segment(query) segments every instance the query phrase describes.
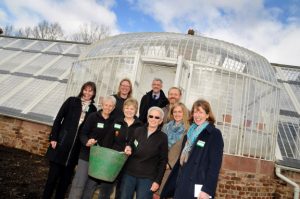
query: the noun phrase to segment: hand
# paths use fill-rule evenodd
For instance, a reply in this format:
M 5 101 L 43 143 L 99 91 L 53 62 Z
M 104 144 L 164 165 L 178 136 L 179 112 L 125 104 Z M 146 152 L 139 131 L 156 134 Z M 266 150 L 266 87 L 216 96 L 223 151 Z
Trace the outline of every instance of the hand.
M 55 149 L 57 144 L 57 141 L 51 141 L 50 143 L 52 148 Z
M 171 169 L 168 163 L 166 165 L 166 170 L 170 170 Z
M 131 155 L 132 153 L 132 148 L 130 146 L 126 146 L 124 151 L 126 155 Z
M 153 181 L 151 188 L 149 189 L 153 192 L 155 192 L 159 189 L 160 185 L 158 183 L 154 182 Z
M 198 199 L 208 199 L 211 197 L 205 192 L 201 191 L 198 197 Z
M 92 138 L 93 139 L 89 139 L 86 144 L 87 147 L 89 147 L 97 143 L 97 140 L 96 140 Z

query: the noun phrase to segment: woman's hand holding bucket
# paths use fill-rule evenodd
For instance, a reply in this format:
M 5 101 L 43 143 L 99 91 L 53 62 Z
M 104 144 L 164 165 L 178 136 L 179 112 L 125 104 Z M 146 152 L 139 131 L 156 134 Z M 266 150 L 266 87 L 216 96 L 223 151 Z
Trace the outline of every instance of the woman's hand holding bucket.
M 87 147 L 89 147 L 97 143 L 97 140 L 96 140 L 92 138 L 88 140 L 86 144 Z
M 124 151 L 126 155 L 131 155 L 132 153 L 132 148 L 130 146 L 126 146 Z

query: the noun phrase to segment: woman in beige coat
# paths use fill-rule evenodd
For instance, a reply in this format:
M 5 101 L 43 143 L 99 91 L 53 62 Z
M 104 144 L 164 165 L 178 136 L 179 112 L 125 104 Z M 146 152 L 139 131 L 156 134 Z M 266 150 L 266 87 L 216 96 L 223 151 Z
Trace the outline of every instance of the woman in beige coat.
M 186 133 L 188 128 L 189 128 L 189 114 L 188 110 L 184 104 L 180 102 L 179 103 L 175 103 L 172 107 L 170 111 L 170 115 L 171 121 L 170 121 L 163 126 L 162 131 L 167 134 L 168 138 L 168 164 L 166 165 L 166 169 L 160 188 L 159 193 L 160 193 L 172 169 L 179 157 L 182 145 L 183 138 Z

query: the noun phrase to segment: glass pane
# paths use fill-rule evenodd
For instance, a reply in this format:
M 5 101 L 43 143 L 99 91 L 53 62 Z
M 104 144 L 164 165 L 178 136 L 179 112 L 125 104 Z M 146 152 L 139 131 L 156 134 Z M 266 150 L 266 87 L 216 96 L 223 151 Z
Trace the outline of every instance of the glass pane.
M 35 40 L 21 39 L 18 40 L 18 41 L 9 46 L 10 47 L 23 49 L 24 48 L 30 44 L 34 42 L 35 42 Z
M 78 58 L 72 57 L 67 57 L 65 56 L 61 58 L 58 61 L 53 64 L 42 73 L 41 75 L 45 76 L 58 77 L 59 77 L 69 69 L 71 69 L 72 63 Z
M 46 41 L 39 41 L 32 46 L 27 49 L 30 50 L 41 51 L 43 50 L 51 44 L 54 42 Z
M 41 55 L 36 58 L 31 62 L 26 65 L 19 70 L 17 71 L 23 73 L 33 74 L 37 72 L 44 67 L 56 57 L 58 56 L 54 55 L 41 54 Z
M 0 65 L 0 69 L 3 69 L 10 70 L 10 71 L 14 69 L 20 65 L 25 62 L 29 59 L 36 55 L 36 53 L 22 52 L 21 53 L 14 57 L 13 57 L 7 61 L 1 64 Z
M 37 79 L 32 81 L 28 84 L 22 89 L 14 95 L 11 97 L 5 102 L 1 105 L 7 107 L 19 110 L 22 110 L 32 102 L 37 95 L 39 91 L 47 87 L 51 82 L 43 80 L 39 80 Z
M 50 116 L 54 118 L 56 115 L 63 102 L 65 95 L 66 84 L 64 83 L 60 83 L 53 89 L 42 99 L 40 101 L 32 110 L 31 108 L 31 112 L 39 114 L 42 114 Z

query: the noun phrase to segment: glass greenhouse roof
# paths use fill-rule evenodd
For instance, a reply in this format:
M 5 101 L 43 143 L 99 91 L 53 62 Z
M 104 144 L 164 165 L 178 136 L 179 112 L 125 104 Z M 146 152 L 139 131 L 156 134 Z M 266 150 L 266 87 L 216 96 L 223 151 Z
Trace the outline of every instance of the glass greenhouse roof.
M 262 67 L 269 64 L 265 58 L 251 51 L 233 44 L 218 40 L 199 36 L 195 36 L 172 33 L 131 33 L 129 34 L 124 34 L 104 39 L 93 45 L 81 55 L 80 59 L 99 58 L 107 56 L 118 56 L 122 55 L 131 56 L 135 56 L 138 52 L 141 56 L 156 57 L 160 57 L 163 59 L 177 59 L 178 55 L 182 55 L 184 59 L 207 65 L 208 66 L 217 66 L 220 68 L 225 68 L 262 79 L 266 81 L 276 83 L 275 73 L 271 67 Z
M 67 81 L 72 77 L 83 82 L 88 80 L 82 74 L 77 77 L 69 75 L 74 61 L 74 68 L 87 68 L 87 74 L 94 78 L 95 73 L 90 66 L 98 62 L 94 60 L 100 60 L 98 67 L 102 67 L 104 71 L 97 80 L 102 84 L 97 90 L 112 93 L 117 89 L 108 86 L 105 82 L 117 81 L 125 76 L 130 78 L 135 75 L 132 71 L 137 70 L 136 75 L 142 72 L 135 68 L 135 58 L 144 59 L 157 58 L 174 64 L 180 55 L 191 64 L 193 64 L 195 72 L 191 76 L 194 81 L 189 92 L 202 90 L 203 94 L 212 92 L 223 93 L 225 87 L 233 93 L 242 93 L 235 96 L 242 98 L 243 89 L 235 89 L 239 79 L 245 79 L 245 87 L 258 95 L 260 99 L 247 98 L 249 104 L 244 108 L 247 111 L 257 105 L 258 101 L 266 101 L 264 107 L 268 107 L 269 94 L 274 86 L 280 88 L 279 114 L 277 141 L 280 154 L 279 162 L 294 167 L 300 167 L 300 67 L 272 64 L 273 68 L 265 58 L 253 52 L 230 43 L 204 37 L 170 33 L 133 33 L 116 36 L 99 41 L 93 45 L 82 43 L 30 39 L 0 36 L 0 114 L 39 122 L 51 125 L 56 114 L 66 96 Z M 202 87 L 201 83 L 207 81 L 210 77 L 215 79 L 216 84 L 219 84 L 218 88 L 208 87 Z M 237 107 L 224 107 L 220 105 L 219 109 L 224 113 L 237 111 Z M 252 126 L 257 125 L 254 120 L 255 115 L 250 113 L 249 118 L 232 118 L 233 121 L 239 121 L 243 119 L 252 119 Z M 118 75 L 109 80 L 109 74 L 118 69 Z M 223 125 L 232 131 L 235 127 L 234 125 Z M 199 95 L 192 95 L 189 100 L 193 100 Z M 212 101 L 212 105 L 217 106 L 217 99 Z M 225 93 L 221 96 L 234 96 L 229 93 Z M 135 93 L 143 94 L 145 90 L 140 90 Z M 246 136 L 248 128 L 243 127 Z M 252 85 L 259 84 L 254 90 Z M 249 135 L 254 135 L 255 131 L 251 131 Z M 243 144 L 247 145 L 247 136 Z M 168 66 L 162 71 L 169 71 Z M 230 101 L 237 99 L 225 98 Z M 217 118 L 223 118 L 220 113 Z M 79 55 L 82 62 L 78 62 Z M 145 64 L 151 65 L 151 61 Z M 140 85 L 144 82 L 139 80 Z M 224 85 L 224 81 L 229 82 Z
M 89 44 L 82 43 L 31 39 L 12 37 L 0 36 L 0 114 L 31 120 L 51 125 L 55 116 L 65 97 L 65 91 L 68 77 L 73 63 Z

